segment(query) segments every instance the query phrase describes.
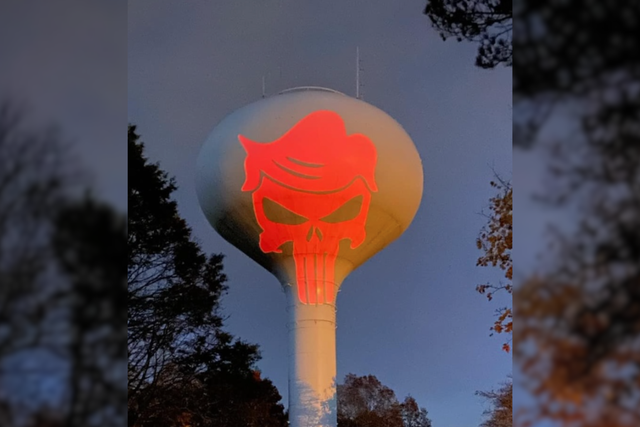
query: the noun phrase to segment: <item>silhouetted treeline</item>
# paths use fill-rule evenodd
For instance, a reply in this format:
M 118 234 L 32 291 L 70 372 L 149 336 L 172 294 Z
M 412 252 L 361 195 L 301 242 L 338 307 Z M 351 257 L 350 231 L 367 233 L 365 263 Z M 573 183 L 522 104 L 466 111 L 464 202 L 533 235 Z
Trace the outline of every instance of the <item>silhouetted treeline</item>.
M 338 427 L 431 427 L 431 421 L 425 408 L 419 407 L 414 397 L 408 396 L 401 403 L 397 398 L 394 391 L 384 385 L 374 375 L 359 376 L 352 374 L 347 374 L 343 383 L 337 385 L 338 411 Z
M 574 231 L 555 223 L 550 240 L 552 246 L 535 277 L 521 279 L 516 294 L 516 360 L 523 373 L 520 385 L 536 397 L 539 406 L 523 408 L 520 424 L 532 423 L 542 418 L 552 419 L 566 426 L 635 426 L 640 424 L 640 248 L 640 93 L 638 85 L 640 62 L 637 52 L 637 30 L 640 23 L 640 4 L 633 3 L 591 1 L 519 2 L 516 15 L 514 86 L 516 141 L 521 147 L 544 150 L 548 169 L 540 201 L 573 214 Z M 553 133 L 543 133 L 552 118 L 556 119 Z
M 126 401 L 124 332 L 126 295 L 125 290 L 126 218 L 111 207 L 82 192 L 83 188 L 75 180 L 84 175 L 71 159 L 72 151 L 57 129 L 28 124 L 30 118 L 14 103 L 5 100 L 0 107 L 0 425 L 13 425 L 118 426 L 125 422 L 123 408 Z
M 254 365 L 259 359 L 258 347 L 239 340 L 223 330 L 223 320 L 219 314 L 221 298 L 226 290 L 221 254 L 206 255 L 192 237 L 190 229 L 178 213 L 176 202 L 170 197 L 178 186 L 158 165 L 149 161 L 144 154 L 144 147 L 134 125 L 128 128 L 129 192 L 128 267 L 128 347 L 129 427 L 155 427 L 185 425 L 207 427 L 227 427 L 244 426 L 277 427 L 286 425 L 286 419 L 278 391 L 269 380 L 261 378 Z

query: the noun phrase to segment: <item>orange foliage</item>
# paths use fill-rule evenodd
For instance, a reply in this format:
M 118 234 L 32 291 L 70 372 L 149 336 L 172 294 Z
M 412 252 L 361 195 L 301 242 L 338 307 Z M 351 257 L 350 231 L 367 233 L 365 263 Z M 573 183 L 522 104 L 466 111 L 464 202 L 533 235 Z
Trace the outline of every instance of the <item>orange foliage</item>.
M 640 387 L 640 341 L 635 337 L 615 337 L 615 328 L 622 328 L 622 324 L 614 325 L 606 312 L 584 312 L 593 296 L 581 286 L 548 278 L 543 279 L 535 277 L 518 287 L 516 293 L 518 308 L 518 326 L 515 337 L 519 344 L 513 351 L 526 380 L 522 385 L 536 397 L 537 405 L 526 409 L 516 415 L 517 425 L 525 427 L 541 419 L 552 419 L 564 427 L 630 427 L 640 425 L 640 412 L 638 391 Z M 600 334 L 608 338 L 601 342 L 592 338 Z
M 512 217 L 513 205 L 513 189 L 510 183 L 499 180 L 491 182 L 491 186 L 498 190 L 498 194 L 490 199 L 490 209 L 489 222 L 482 230 L 476 242 L 477 248 L 483 251 L 483 255 L 478 258 L 476 265 L 484 267 L 488 266 L 497 267 L 504 271 L 505 283 L 496 284 L 480 284 L 475 289 L 480 293 L 485 295 L 490 302 L 496 292 L 505 291 L 510 294 L 512 293 L 513 265 L 511 254 L 513 234 L 513 221 Z M 496 333 L 504 333 L 511 334 L 513 328 L 512 317 L 512 310 L 509 306 L 498 309 L 498 318 L 490 329 Z M 509 352 L 512 346 L 505 342 L 502 347 L 504 351 Z

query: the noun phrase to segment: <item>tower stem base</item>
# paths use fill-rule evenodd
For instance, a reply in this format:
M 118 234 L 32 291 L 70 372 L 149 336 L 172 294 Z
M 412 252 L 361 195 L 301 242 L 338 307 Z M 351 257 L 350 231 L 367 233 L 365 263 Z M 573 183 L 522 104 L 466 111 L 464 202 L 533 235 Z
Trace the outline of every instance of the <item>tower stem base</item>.
M 294 427 L 337 427 L 336 372 L 336 309 L 334 304 L 323 304 L 319 305 L 303 304 L 299 301 L 295 285 L 284 284 L 284 289 L 287 300 L 289 343 L 289 426 Z

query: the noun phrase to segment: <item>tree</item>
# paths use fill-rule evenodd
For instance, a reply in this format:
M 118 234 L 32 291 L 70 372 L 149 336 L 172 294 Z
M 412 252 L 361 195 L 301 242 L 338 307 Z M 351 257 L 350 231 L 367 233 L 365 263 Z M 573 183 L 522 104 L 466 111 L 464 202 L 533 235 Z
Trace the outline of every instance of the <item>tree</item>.
M 24 426 L 25 427 L 61 427 L 66 426 L 65 421 L 65 416 L 58 411 L 45 407 L 40 409 L 35 413 L 31 415 Z
M 514 43 L 517 53 L 515 65 L 518 72 L 514 74 L 514 95 L 523 99 L 546 95 L 566 97 L 584 97 L 595 91 L 600 92 L 632 84 L 638 72 L 638 61 L 636 56 L 635 33 L 639 6 L 635 3 L 623 4 L 610 3 L 604 4 L 596 0 L 570 0 L 562 2 L 539 2 L 532 0 L 519 1 L 515 18 L 518 30 Z M 601 28 L 603 32 L 592 32 L 592 28 Z M 592 54 L 585 55 L 586 50 Z
M 584 112 L 590 115 L 594 109 L 606 108 L 608 104 L 621 102 L 626 93 L 630 91 L 638 78 L 640 69 L 636 54 L 635 36 L 638 7 L 636 3 L 620 4 L 609 2 L 571 0 L 563 2 L 539 2 L 531 0 L 517 2 L 515 19 L 518 30 L 514 43 L 517 52 L 513 82 L 514 107 L 516 112 L 514 119 L 514 146 L 529 148 L 540 141 L 537 136 L 550 117 L 564 105 L 570 104 L 574 112 L 574 118 L 579 122 Z M 603 31 L 593 32 L 592 28 L 599 28 Z
M 475 393 L 490 402 L 491 408 L 485 411 L 484 414 L 487 418 L 482 423 L 479 427 L 511 427 L 513 423 L 512 418 L 513 411 L 512 406 L 512 395 L 513 383 L 509 380 L 502 385 L 497 391 L 493 390 L 489 391 L 482 391 Z
M 478 258 L 476 266 L 488 266 L 497 267 L 504 271 L 505 282 L 497 284 L 480 284 L 475 289 L 480 293 L 485 295 L 490 302 L 495 293 L 502 291 L 512 294 L 513 264 L 511 255 L 513 239 L 513 189 L 510 182 L 506 182 L 498 178 L 497 180 L 491 182 L 491 186 L 497 190 L 498 194 L 490 199 L 490 211 L 488 223 L 481 232 L 476 242 L 478 249 L 483 251 L 483 255 Z M 502 333 L 511 334 L 513 329 L 512 307 L 502 307 L 497 310 L 497 319 L 491 329 L 496 333 Z M 503 344 L 503 350 L 510 352 L 510 340 Z
M 407 396 L 401 405 L 401 410 L 403 422 L 403 427 L 431 427 L 431 420 L 427 417 L 428 414 L 425 408 L 420 408 L 414 398 L 410 396 Z
M 128 258 L 128 300 L 129 402 L 135 401 L 135 411 L 129 415 L 129 425 L 136 425 L 138 417 L 146 414 L 146 407 L 154 397 L 154 387 L 168 364 L 189 363 L 189 357 L 195 362 L 203 353 L 217 352 L 215 333 L 222 323 L 217 311 L 220 296 L 225 289 L 221 255 L 205 256 L 191 237 L 191 232 L 183 219 L 178 216 L 176 203 L 169 198 L 177 186 L 156 164 L 150 164 L 143 154 L 144 147 L 135 131 L 135 126 L 128 126 L 129 191 Z M 248 349 L 248 357 L 256 358 L 256 349 Z
M 122 327 L 126 324 L 126 280 L 123 266 L 126 260 L 126 217 L 116 212 L 109 206 L 89 198 L 65 203 L 56 217 L 52 243 L 58 263 L 69 285 L 67 296 L 68 324 L 67 328 L 68 340 L 68 359 L 70 363 L 68 387 L 68 413 L 64 424 L 69 427 L 98 425 L 103 426 L 120 426 L 125 422 L 126 386 L 125 368 L 127 357 L 125 350 L 126 335 Z
M 54 282 L 47 280 L 46 273 L 52 264 L 53 252 L 50 243 L 52 224 L 60 205 L 66 197 L 71 185 L 72 177 L 69 166 L 64 160 L 69 153 L 59 133 L 52 127 L 44 128 L 28 125 L 25 111 L 10 100 L 0 101 L 0 383 L 5 375 L 17 375 L 15 371 L 4 372 L 4 362 L 24 351 L 30 351 L 38 346 L 55 347 L 58 343 L 49 341 L 48 327 L 54 327 L 51 321 L 43 322 L 51 306 L 57 305 L 59 296 Z
M 338 408 L 338 427 L 430 427 L 431 423 L 424 408 L 419 408 L 416 400 L 409 396 L 401 404 L 397 399 L 393 390 L 383 385 L 376 377 L 371 375 L 359 377 L 353 374 L 348 374 L 345 378 L 344 384 L 338 384 L 337 388 Z
M 123 425 L 125 395 L 124 378 L 126 354 L 124 350 L 125 298 L 124 264 L 126 251 L 126 218 L 106 205 L 89 198 L 77 198 L 78 186 L 72 182 L 83 176 L 70 160 L 73 156 L 58 129 L 33 125 L 24 112 L 8 101 L 0 106 L 0 383 L 0 424 L 15 425 L 26 422 L 32 425 L 101 426 Z M 57 384 L 60 390 L 58 399 L 44 406 L 45 382 Z M 58 369 L 53 372 L 45 369 L 53 361 Z M 13 385 L 10 394 L 5 391 L 6 383 Z
M 490 212 L 487 225 L 483 228 L 476 242 L 477 248 L 483 251 L 483 255 L 477 259 L 477 266 L 488 266 L 497 267 L 504 272 L 505 281 L 495 285 L 490 283 L 478 285 L 476 289 L 479 293 L 484 294 L 490 302 L 496 292 L 507 292 L 510 296 L 513 291 L 513 261 L 511 256 L 513 241 L 513 189 L 511 183 L 498 178 L 490 183 L 499 193 L 490 199 Z M 489 417 L 480 427 L 511 427 L 512 417 L 512 382 L 508 381 L 497 391 L 481 391 L 476 393 L 491 402 L 492 408 L 484 413 Z M 505 333 L 511 336 L 513 329 L 513 315 L 511 305 L 497 309 L 497 318 L 490 330 L 496 333 Z M 511 337 L 501 347 L 508 353 L 511 349 Z
M 204 381 L 214 384 L 209 395 L 214 396 L 217 401 L 222 403 L 213 408 L 213 416 L 216 421 L 214 426 L 227 427 L 241 426 L 254 427 L 285 427 L 289 424 L 284 413 L 284 407 L 279 402 L 282 398 L 270 380 L 261 378 L 260 371 L 254 370 L 242 375 L 218 375 L 213 381 L 205 376 Z
M 537 398 L 539 406 L 528 408 L 527 418 L 532 422 L 540 418 L 549 418 L 570 425 L 586 425 L 631 426 L 640 424 L 640 400 L 637 393 L 640 388 L 640 356 L 638 334 L 640 330 L 640 268 L 640 132 L 637 125 L 640 114 L 640 99 L 636 97 L 623 100 L 615 100 L 584 119 L 584 138 L 554 145 L 554 187 L 549 189 L 547 203 L 573 203 L 580 207 L 581 216 L 575 219 L 576 229 L 570 233 L 554 228 L 548 251 L 549 263 L 545 272 L 529 278 L 515 292 L 518 307 L 517 340 L 525 346 L 515 353 L 525 376 L 527 389 Z
M 493 68 L 500 64 L 511 66 L 513 62 L 512 45 L 512 0 L 429 0 L 424 11 L 443 40 L 454 36 L 459 42 L 464 40 L 479 44 L 478 52 L 475 65 L 486 69 Z
M 517 52 L 514 92 L 518 120 L 527 123 L 526 131 L 516 135 L 516 143 L 524 148 L 538 147 L 547 151 L 550 183 L 545 190 L 544 202 L 549 206 L 571 209 L 575 230 L 552 229 L 545 268 L 519 285 L 515 292 L 518 316 L 516 360 L 523 371 L 522 385 L 537 401 L 522 414 L 529 424 L 548 418 L 564 426 L 631 426 L 640 424 L 640 387 L 638 333 L 640 329 L 638 299 L 640 244 L 639 224 L 640 132 L 637 125 L 640 114 L 640 98 L 636 87 L 640 69 L 635 46 L 635 33 L 640 9 L 636 3 L 620 4 L 589 0 L 585 2 L 521 2 L 516 17 L 519 30 L 515 42 Z M 568 105 L 572 110 L 565 123 L 576 130 L 566 135 L 554 135 L 554 141 L 543 139 L 540 131 L 549 117 Z
M 253 417 L 260 426 L 281 426 L 283 421 L 283 407 L 277 403 L 281 397 L 268 380 L 255 381 L 254 364 L 259 358 L 258 347 L 236 339 L 222 329 L 222 319 L 219 313 L 220 299 L 226 289 L 221 254 L 206 256 L 191 235 L 191 230 L 180 216 L 171 195 L 177 188 L 174 180 L 145 157 L 143 145 L 134 125 L 128 127 L 129 178 L 128 281 L 129 419 L 129 426 L 172 426 L 187 419 L 193 425 L 219 427 L 246 425 L 247 417 Z M 264 417 L 265 412 L 271 414 L 270 420 Z
M 281 397 L 277 390 L 269 380 L 261 378 L 257 371 L 244 372 L 241 376 L 236 373 L 207 372 L 194 376 L 186 376 L 181 374 L 178 366 L 167 366 L 155 386 L 157 390 L 148 407 L 148 414 L 138 420 L 138 427 L 169 427 L 177 425 L 185 425 L 219 427 L 245 426 L 250 427 L 286 427 L 287 421 L 283 406 L 279 403 Z

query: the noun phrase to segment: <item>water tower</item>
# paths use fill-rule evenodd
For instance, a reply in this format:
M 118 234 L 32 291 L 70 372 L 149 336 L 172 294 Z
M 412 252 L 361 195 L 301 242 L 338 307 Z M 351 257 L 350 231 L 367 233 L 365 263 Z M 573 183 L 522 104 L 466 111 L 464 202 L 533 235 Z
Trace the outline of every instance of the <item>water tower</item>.
M 336 422 L 336 297 L 345 278 L 355 269 L 401 235 L 407 228 L 416 214 L 422 196 L 423 176 L 421 160 L 411 139 L 396 121 L 376 107 L 329 89 L 306 87 L 291 89 L 248 105 L 232 113 L 219 123 L 204 143 L 197 161 L 196 187 L 200 205 L 209 222 L 220 235 L 274 275 L 281 284 L 287 299 L 289 342 L 289 418 L 291 427 L 336 427 Z

